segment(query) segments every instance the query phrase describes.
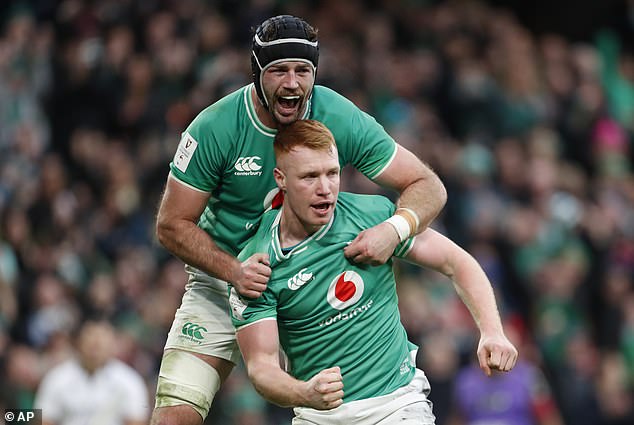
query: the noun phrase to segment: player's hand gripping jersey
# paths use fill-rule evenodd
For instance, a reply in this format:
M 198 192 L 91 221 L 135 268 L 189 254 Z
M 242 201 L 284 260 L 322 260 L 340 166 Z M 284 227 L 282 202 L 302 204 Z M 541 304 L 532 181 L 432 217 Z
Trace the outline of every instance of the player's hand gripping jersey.
M 236 256 L 247 240 L 257 229 L 262 214 L 271 204 L 278 191 L 273 176 L 275 161 L 272 145 L 276 130 L 265 127 L 258 119 L 254 109 L 251 84 L 240 89 L 205 109 L 193 121 L 184 133 L 170 167 L 172 177 L 197 190 L 212 194 L 209 202 L 199 221 L 199 226 L 212 236 L 216 244 Z M 372 180 L 390 164 L 396 153 L 396 143 L 374 119 L 339 94 L 323 86 L 315 86 L 312 98 L 303 117 L 321 121 L 330 129 L 336 139 L 341 167 L 349 163 Z
M 301 380 L 307 380 L 325 368 L 340 366 L 344 380 L 345 402 L 388 394 L 409 383 L 414 375 L 415 367 L 410 355 L 416 346 L 408 342 L 406 332 L 400 322 L 392 261 L 380 266 L 359 265 L 344 258 L 343 249 L 360 231 L 382 222 L 393 214 L 395 206 L 385 197 L 340 193 L 334 215 L 330 222 L 308 238 L 288 251 L 281 249 L 278 230 L 281 211 L 273 210 L 264 215 L 260 228 L 238 257 L 243 260 L 257 252 L 269 253 L 272 272 L 267 288 L 260 298 L 253 300 L 244 300 L 230 287 L 230 304 L 234 325 L 239 328 L 261 320 L 277 319 L 280 342 L 290 361 L 290 374 Z M 413 239 L 407 239 L 395 249 L 395 256 L 404 257 L 413 245 Z

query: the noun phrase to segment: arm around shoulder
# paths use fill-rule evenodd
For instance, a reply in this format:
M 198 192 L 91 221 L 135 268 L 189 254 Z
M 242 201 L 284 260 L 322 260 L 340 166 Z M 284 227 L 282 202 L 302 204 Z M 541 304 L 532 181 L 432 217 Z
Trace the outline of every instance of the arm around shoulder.
M 364 263 L 374 265 L 383 264 L 392 256 L 398 243 L 427 228 L 436 217 L 445 205 L 447 196 L 446 190 L 440 178 L 426 165 L 413 154 L 398 144 L 397 151 L 394 158 L 390 164 L 375 180 L 379 184 L 399 192 L 398 209 L 394 216 L 384 222 L 361 232 L 344 251 L 346 257 L 358 263 Z
M 383 186 L 396 190 L 399 194 L 398 206 L 402 208 L 408 208 L 417 214 L 419 221 L 419 227 L 412 233 L 417 233 L 427 228 L 438 215 L 446 203 L 447 199 L 447 194 L 445 186 L 435 172 L 412 153 L 398 144 L 396 155 L 388 167 L 376 178 L 376 182 Z

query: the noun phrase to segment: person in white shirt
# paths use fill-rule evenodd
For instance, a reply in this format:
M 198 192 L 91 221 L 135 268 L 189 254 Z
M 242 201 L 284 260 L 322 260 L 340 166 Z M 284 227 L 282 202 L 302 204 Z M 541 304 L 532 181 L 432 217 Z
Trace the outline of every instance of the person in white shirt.
M 116 333 L 107 321 L 87 321 L 80 327 L 76 340 L 77 356 L 58 365 L 45 374 L 36 394 L 35 408 L 42 409 L 43 425 L 137 425 L 146 424 L 149 418 L 150 406 L 147 387 L 141 375 L 129 366 L 114 357 L 114 352 L 116 345 Z

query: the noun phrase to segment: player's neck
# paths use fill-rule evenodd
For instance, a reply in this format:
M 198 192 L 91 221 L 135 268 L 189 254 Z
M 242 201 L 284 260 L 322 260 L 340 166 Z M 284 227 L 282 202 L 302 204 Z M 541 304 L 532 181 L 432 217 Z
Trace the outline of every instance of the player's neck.
M 292 213 L 289 209 L 283 209 L 279 227 L 279 234 L 280 246 L 283 248 L 290 248 L 300 243 L 321 228 L 321 225 L 309 225 L 301 222 L 297 216 Z

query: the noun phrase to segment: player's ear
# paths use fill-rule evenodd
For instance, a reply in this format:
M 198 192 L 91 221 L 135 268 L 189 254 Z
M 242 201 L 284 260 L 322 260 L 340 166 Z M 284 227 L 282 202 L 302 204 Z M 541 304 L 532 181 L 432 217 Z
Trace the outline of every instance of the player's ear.
M 274 177 L 274 178 L 279 189 L 284 192 L 286 191 L 286 178 L 284 174 L 280 169 L 276 167 L 273 171 Z

